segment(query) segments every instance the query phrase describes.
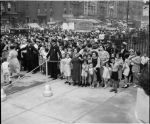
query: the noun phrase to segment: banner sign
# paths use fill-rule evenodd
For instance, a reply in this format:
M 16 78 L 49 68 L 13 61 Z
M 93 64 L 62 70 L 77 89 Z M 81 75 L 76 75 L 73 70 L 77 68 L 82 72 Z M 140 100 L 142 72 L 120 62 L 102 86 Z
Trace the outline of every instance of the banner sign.
M 86 30 L 84 31 L 89 31 L 93 30 L 93 23 L 89 21 L 84 21 L 80 22 L 77 22 L 75 25 L 75 30 L 84 30 L 82 31 Z

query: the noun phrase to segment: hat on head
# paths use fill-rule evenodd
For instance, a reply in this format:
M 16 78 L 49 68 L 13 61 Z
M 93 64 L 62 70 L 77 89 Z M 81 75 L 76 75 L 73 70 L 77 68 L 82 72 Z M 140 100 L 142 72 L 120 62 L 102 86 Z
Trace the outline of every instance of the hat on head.
M 134 50 L 132 49 L 130 49 L 129 52 L 134 52 Z
M 127 43 L 125 42 L 121 43 L 124 45 L 127 45 Z
M 111 43 L 110 39 L 109 41 L 108 39 L 107 43 Z
M 51 42 L 56 43 L 56 39 L 54 38 L 52 38 Z
M 95 38 L 94 41 L 97 42 L 98 42 L 98 39 Z
M 63 40 L 68 41 L 68 37 L 67 37 Z

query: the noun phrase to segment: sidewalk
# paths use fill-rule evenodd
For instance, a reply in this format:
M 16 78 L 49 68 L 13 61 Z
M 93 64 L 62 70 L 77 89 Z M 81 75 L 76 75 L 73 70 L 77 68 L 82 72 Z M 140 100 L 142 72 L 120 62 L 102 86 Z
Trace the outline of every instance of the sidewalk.
M 21 77 L 22 78 L 18 80 L 18 78 L 12 78 L 12 83 L 14 84 L 10 85 L 6 85 L 6 87 L 2 82 L 1 86 L 2 84 L 2 88 L 3 86 L 7 95 L 8 95 L 18 92 L 23 91 L 23 90 L 31 88 L 45 83 L 50 80 L 52 79 L 48 79 L 47 81 L 47 77 L 39 72 L 35 74 L 30 74 L 32 73 L 27 74 L 26 72 L 21 72 L 21 75 L 23 75 L 23 78 Z
M 8 96 L 7 100 L 1 103 L 2 105 L 1 109 L 2 124 L 39 124 L 62 123 L 138 123 L 135 118 L 134 114 L 134 110 L 136 99 L 136 88 L 131 87 L 127 89 L 122 89 L 120 88 L 117 94 L 109 92 L 110 88 L 105 89 L 101 88 L 90 89 L 89 87 L 83 88 L 84 87 L 70 86 L 63 83 L 65 82 L 59 79 L 57 80 L 53 80 L 46 83 L 51 84 L 53 95 L 52 97 L 44 97 L 43 95 L 44 87 L 45 83 L 31 88 L 20 91 Z M 40 78 L 40 76 L 37 77 Z

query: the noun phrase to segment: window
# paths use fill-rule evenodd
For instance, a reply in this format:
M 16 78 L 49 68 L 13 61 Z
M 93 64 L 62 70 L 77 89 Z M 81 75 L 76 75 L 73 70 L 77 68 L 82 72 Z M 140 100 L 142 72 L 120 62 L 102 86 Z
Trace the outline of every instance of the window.
M 97 2 L 84 2 L 84 14 L 89 15 L 96 15 L 97 13 Z
M 40 6 L 39 1 L 37 7 L 40 8 Z
M 45 10 L 47 7 L 47 3 L 45 1 L 44 6 Z
M 66 2 L 64 2 L 64 6 L 66 6 Z
M 84 4 L 84 14 L 87 15 L 88 15 L 88 2 L 85 1 Z

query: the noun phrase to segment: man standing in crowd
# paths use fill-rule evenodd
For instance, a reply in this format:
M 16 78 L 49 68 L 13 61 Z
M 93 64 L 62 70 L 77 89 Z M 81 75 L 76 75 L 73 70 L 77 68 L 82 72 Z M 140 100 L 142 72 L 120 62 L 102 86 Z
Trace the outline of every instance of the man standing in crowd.
M 35 73 L 40 69 L 36 67 L 40 66 L 39 65 L 39 55 L 38 46 L 35 39 L 34 41 L 33 39 L 32 44 L 35 49 L 34 53 L 33 51 L 34 55 L 34 68 L 36 68 L 38 69 L 35 69 L 34 73 L 35 71 Z
M 26 50 L 26 58 L 27 66 L 27 70 L 28 72 L 32 71 L 35 67 L 35 56 L 33 55 L 38 54 L 38 50 L 34 47 L 30 40 L 27 41 L 27 46 L 25 48 L 21 49 L 21 51 Z M 35 73 L 35 72 L 36 71 L 32 72 Z
M 125 56 L 128 52 L 126 48 L 127 44 L 128 43 L 124 42 L 123 43 L 121 47 L 123 47 L 121 49 L 122 59 L 125 60 Z
M 23 70 L 26 71 L 27 69 L 27 50 L 25 49 L 26 50 L 22 50 L 21 53 L 21 63 L 23 67 Z M 25 47 L 27 46 L 26 39 L 23 39 L 22 44 L 21 42 L 20 49 L 26 48 Z
M 52 41 L 52 43 L 51 47 L 47 55 L 47 59 L 49 57 L 51 58 L 48 60 L 52 61 L 50 63 L 49 69 L 47 70 L 51 70 L 51 78 L 56 79 L 57 79 L 58 69 L 57 70 L 59 58 L 62 58 L 61 53 L 58 46 L 57 47 L 56 40 L 54 39 L 52 39 L 51 43 Z

